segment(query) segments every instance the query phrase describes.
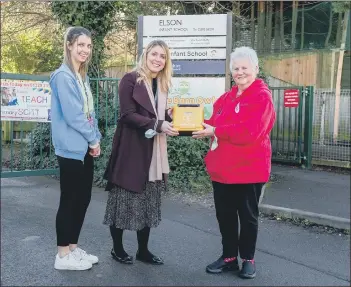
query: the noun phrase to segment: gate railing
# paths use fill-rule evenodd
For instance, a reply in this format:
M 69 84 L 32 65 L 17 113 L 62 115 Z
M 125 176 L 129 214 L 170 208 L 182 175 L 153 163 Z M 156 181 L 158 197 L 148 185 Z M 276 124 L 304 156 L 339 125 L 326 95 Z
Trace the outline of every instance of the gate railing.
M 0 153 L 1 173 L 1 178 L 10 177 L 33 176 L 48 175 L 59 175 L 58 165 L 52 144 L 51 133 L 51 126 L 50 122 L 41 123 L 21 121 L 5 121 L 1 120 L 1 131 L 0 135 L 1 147 Z M 118 89 L 119 79 L 107 78 L 90 78 L 90 84 L 93 92 L 96 114 L 99 121 L 99 127 L 103 134 L 108 127 L 117 123 L 118 111 Z M 5 74 L 1 74 L 1 79 L 31 81 L 50 81 L 48 76 L 21 75 L 19 74 Z
M 300 87 L 302 86 L 292 87 L 270 87 L 276 112 L 276 121 L 271 133 L 272 153 L 272 159 L 274 162 L 289 163 L 302 165 L 310 169 L 312 161 L 312 125 L 313 103 L 313 87 Z M 296 108 L 284 106 L 284 90 L 299 90 L 299 104 Z

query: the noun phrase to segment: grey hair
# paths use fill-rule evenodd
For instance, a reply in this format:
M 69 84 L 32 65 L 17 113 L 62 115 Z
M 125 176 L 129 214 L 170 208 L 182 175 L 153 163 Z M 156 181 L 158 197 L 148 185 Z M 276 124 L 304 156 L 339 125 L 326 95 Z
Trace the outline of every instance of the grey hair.
M 247 58 L 251 62 L 254 67 L 258 67 L 259 65 L 258 57 L 256 51 L 253 49 L 249 47 L 238 47 L 231 53 L 230 58 L 230 71 L 233 72 L 233 61 L 235 61 L 237 59 Z

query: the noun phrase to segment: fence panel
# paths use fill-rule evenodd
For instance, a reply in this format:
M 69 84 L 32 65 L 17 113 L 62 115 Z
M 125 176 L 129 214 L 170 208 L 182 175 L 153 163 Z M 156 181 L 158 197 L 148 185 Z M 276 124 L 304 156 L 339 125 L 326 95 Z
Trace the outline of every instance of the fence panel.
M 303 89 L 300 87 L 290 87 L 287 89 L 295 89 L 299 90 L 300 103 L 297 108 L 292 108 L 284 107 L 284 91 L 288 88 L 282 87 L 271 87 L 272 95 L 276 113 L 276 121 L 271 133 L 272 153 L 272 157 L 274 161 L 282 162 L 301 163 L 303 150 L 302 147 L 302 125 L 303 103 Z
M 340 102 L 339 123 L 337 137 L 334 141 L 333 137 L 334 131 L 335 105 L 335 90 L 327 89 L 316 89 L 314 95 L 314 105 L 313 128 L 313 151 L 312 153 L 313 163 L 323 165 L 343 167 L 350 167 L 351 126 L 350 122 L 351 108 L 351 89 L 341 89 Z
M 59 173 L 57 161 L 52 144 L 51 133 L 51 122 L 41 122 L 41 123 L 21 121 L 1 121 L 1 131 L 0 135 L 1 145 L 0 155 L 1 169 L 1 177 L 37 176 L 42 175 L 53 175 Z M 103 135 L 110 126 L 115 126 L 117 122 L 118 112 L 118 89 L 119 79 L 107 78 L 102 78 L 96 79 L 90 79 L 96 113 L 99 123 L 99 128 Z M 10 74 L 1 74 L 1 79 L 28 81 L 48 81 L 50 77 L 41 76 Z
M 290 86 L 288 87 L 270 87 L 276 112 L 276 121 L 271 133 L 272 153 L 272 160 L 276 162 L 284 162 L 297 164 L 306 166 L 307 168 L 311 168 L 312 156 L 312 128 L 313 94 L 313 87 Z M 299 103 L 297 107 L 286 107 L 284 104 L 285 98 L 284 94 L 286 90 L 297 90 L 299 94 Z
M 7 121 L 1 120 L 1 132 L 0 136 L 1 144 L 0 160 L 1 164 L 1 177 L 12 177 L 37 175 L 58 174 L 56 163 L 52 160 L 53 151 L 51 143 L 51 125 L 47 122 L 11 121 Z M 48 82 L 49 77 L 44 76 L 13 74 L 4 74 L 1 74 L 1 80 L 14 80 L 14 84 L 19 85 L 19 87 L 31 87 L 33 83 L 27 81 L 38 81 L 38 83 Z M 1 88 L 1 103 L 3 107 L 7 106 L 8 99 L 5 86 Z M 13 90 L 13 95 L 17 100 L 15 101 L 20 101 L 19 97 L 23 96 L 23 94 L 18 94 L 17 86 Z M 19 113 L 20 109 L 24 113 L 26 109 L 17 102 Z M 30 111 L 29 107 L 26 111 Z

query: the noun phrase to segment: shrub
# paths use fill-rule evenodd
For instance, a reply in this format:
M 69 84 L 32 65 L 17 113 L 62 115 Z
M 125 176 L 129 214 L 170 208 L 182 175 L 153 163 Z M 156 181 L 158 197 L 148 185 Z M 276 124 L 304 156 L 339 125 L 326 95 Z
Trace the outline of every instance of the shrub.
M 50 123 L 38 123 L 32 131 L 30 135 L 31 140 L 27 146 L 26 150 L 26 154 L 27 158 L 26 157 L 25 165 L 27 169 L 45 169 L 58 168 L 58 165 L 51 139 L 51 130 Z
M 95 159 L 94 178 L 94 182 L 97 186 L 101 187 L 105 187 L 106 181 L 102 179 L 111 153 L 113 139 L 116 127 L 114 126 L 109 126 L 106 131 L 105 135 L 102 137 L 100 145 L 101 145 L 101 155 L 97 158 Z
M 201 192 L 209 190 L 211 184 L 204 165 L 204 156 L 209 148 L 209 139 L 197 140 L 193 139 L 190 137 L 168 137 L 168 150 L 170 167 L 169 186 L 171 190 L 186 192 Z
M 50 169 L 58 167 L 57 161 L 51 141 L 50 124 L 48 123 L 37 123 L 29 135 L 28 142 L 23 143 L 23 147 L 22 158 L 21 153 L 18 148 L 16 152 L 13 155 L 12 163 L 15 170 L 36 169 Z M 10 167 L 10 160 L 4 162 L 4 167 Z
M 168 137 L 168 151 L 170 168 L 171 170 L 169 178 L 169 189 L 173 191 L 190 192 L 196 192 L 207 191 L 210 187 L 210 181 L 205 170 L 203 159 L 204 154 L 207 152 L 209 145 L 209 140 L 197 140 L 187 137 Z M 95 160 L 94 182 L 97 186 L 104 187 L 106 183 L 106 181 L 102 179 L 111 153 L 113 138 L 116 126 L 109 126 L 106 133 L 101 142 L 101 156 Z

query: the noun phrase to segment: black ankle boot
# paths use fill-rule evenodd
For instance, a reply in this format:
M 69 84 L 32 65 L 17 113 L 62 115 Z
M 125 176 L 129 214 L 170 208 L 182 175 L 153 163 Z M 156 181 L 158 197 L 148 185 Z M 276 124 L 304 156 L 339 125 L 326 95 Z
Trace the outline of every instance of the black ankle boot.
M 214 262 L 210 264 L 206 267 L 206 272 L 211 273 L 221 273 L 227 271 L 237 271 L 239 268 L 238 261 L 236 257 L 234 260 L 228 262 L 221 256 L 219 259 Z
M 242 268 L 240 272 L 239 271 L 239 275 L 241 278 L 248 279 L 252 279 L 256 277 L 256 269 L 254 260 L 247 260 L 243 259 L 242 266 Z

